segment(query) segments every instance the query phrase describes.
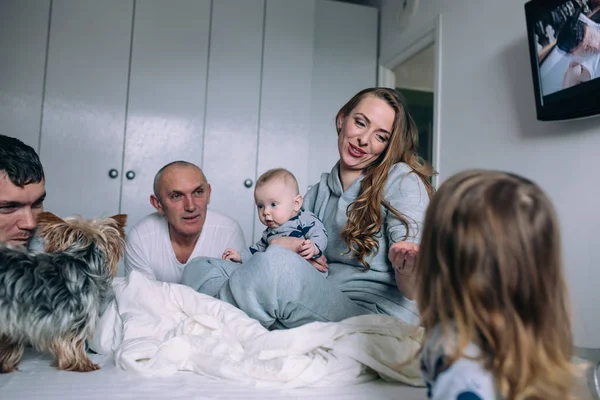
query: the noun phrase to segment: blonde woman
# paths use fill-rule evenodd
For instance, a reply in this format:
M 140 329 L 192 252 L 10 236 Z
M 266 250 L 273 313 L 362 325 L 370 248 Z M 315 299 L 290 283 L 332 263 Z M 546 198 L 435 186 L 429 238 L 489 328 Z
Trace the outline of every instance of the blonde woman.
M 490 171 L 466 171 L 449 178 L 434 196 L 426 216 L 422 241 L 422 250 L 416 271 L 418 281 L 417 300 L 427 338 L 421 356 L 422 374 L 430 389 L 429 398 L 437 400 L 486 400 L 493 399 L 516 400 L 567 400 L 575 393 L 576 371 L 570 361 L 572 354 L 572 337 L 568 295 L 562 272 L 559 227 L 551 202 L 540 188 L 530 181 L 513 174 Z
M 337 321 L 357 315 L 372 313 L 394 315 L 410 323 L 418 323 L 419 319 L 414 297 L 414 267 L 420 236 L 420 227 L 433 190 L 429 180 L 433 173 L 417 155 L 417 129 L 399 93 L 393 89 L 369 88 L 358 93 L 336 114 L 339 160 L 330 173 L 323 174 L 320 182 L 311 189 L 304 198 L 304 209 L 315 213 L 323 223 L 328 233 L 328 245 L 323 258 L 308 261 L 296 254 L 302 242 L 301 238 L 286 237 L 274 238 L 265 252 L 253 255 L 243 266 L 223 260 L 200 258 L 191 261 L 184 272 L 183 283 L 203 293 L 211 295 L 233 304 L 269 328 L 289 328 L 315 321 Z M 317 270 L 328 271 L 327 278 Z

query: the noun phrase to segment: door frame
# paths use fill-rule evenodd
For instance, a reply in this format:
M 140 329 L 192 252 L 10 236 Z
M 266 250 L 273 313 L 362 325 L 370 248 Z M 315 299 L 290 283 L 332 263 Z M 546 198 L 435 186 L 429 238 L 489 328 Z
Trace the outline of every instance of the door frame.
M 441 117 L 440 112 L 441 108 L 442 78 L 441 72 L 442 62 L 441 56 L 442 52 L 442 15 L 440 14 L 428 22 L 423 24 L 408 37 L 402 43 L 396 50 L 395 55 L 385 60 L 380 59 L 378 75 L 378 86 L 385 87 L 395 88 L 395 76 L 393 71 L 396 67 L 431 45 L 435 44 L 434 67 L 434 109 L 433 126 L 432 149 L 432 164 L 438 175 L 433 177 L 432 182 L 435 188 L 439 187 L 439 174 L 441 169 L 441 159 L 440 155 L 441 137 Z

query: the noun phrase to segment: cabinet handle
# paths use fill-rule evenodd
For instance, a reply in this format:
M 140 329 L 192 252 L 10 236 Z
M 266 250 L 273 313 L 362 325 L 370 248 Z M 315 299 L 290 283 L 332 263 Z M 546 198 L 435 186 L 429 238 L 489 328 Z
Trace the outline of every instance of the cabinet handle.
M 115 169 L 110 169 L 108 174 L 110 178 L 115 179 L 118 177 L 118 171 Z
M 131 170 L 126 172 L 126 177 L 128 180 L 132 180 L 134 179 L 136 174 L 135 173 L 135 172 Z
M 246 179 L 244 182 L 244 186 L 247 188 L 248 188 L 252 187 L 253 183 L 254 182 L 250 179 Z

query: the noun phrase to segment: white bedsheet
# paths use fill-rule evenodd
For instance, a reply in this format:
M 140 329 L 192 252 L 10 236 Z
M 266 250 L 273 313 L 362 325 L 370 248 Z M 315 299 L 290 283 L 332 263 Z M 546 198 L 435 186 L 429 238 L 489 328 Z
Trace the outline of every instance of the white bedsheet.
M 269 332 L 235 308 L 182 286 L 150 282 L 135 274 L 131 281 L 116 280 L 117 301 L 102 319 L 91 346 L 102 354 L 91 354 L 92 360 L 102 366 L 100 370 L 88 373 L 58 371 L 52 367 L 50 355 L 27 349 L 17 372 L 0 375 L 0 400 L 43 400 L 170 399 L 267 399 L 308 398 L 316 400 L 335 399 L 421 400 L 426 398 L 426 390 L 397 382 L 415 380 L 416 362 L 402 368 L 397 365 L 417 348 L 422 333 L 392 318 L 373 316 L 352 319 L 336 324 L 311 324 L 294 330 Z M 380 375 L 387 379 L 370 380 Z M 112 353 L 116 349 L 116 361 Z M 322 386 L 294 388 L 300 386 Z
M 393 317 L 374 315 L 356 317 L 337 323 L 313 323 L 291 330 L 269 331 L 235 307 L 206 295 L 200 294 L 185 286 L 147 280 L 142 274 L 134 272 L 128 278 L 115 284 L 116 300 L 102 318 L 90 347 L 100 354 L 113 355 L 117 367 L 141 376 L 168 377 L 183 371 L 190 371 L 208 378 L 258 387 L 294 388 L 316 386 L 347 386 L 381 377 L 386 380 L 421 386 L 417 359 L 411 359 L 419 347 L 423 330 L 408 325 Z
M 210 379 L 191 372 L 182 372 L 169 377 L 144 377 L 132 372 L 124 371 L 116 367 L 110 356 L 92 355 L 92 360 L 103 366 L 100 370 L 88 373 L 82 373 L 59 371 L 50 366 L 52 361 L 50 356 L 27 349 L 18 371 L 8 374 L 0 375 L 0 400 L 109 400 L 133 399 L 156 400 L 184 399 L 197 400 L 228 400 L 241 399 L 256 400 L 289 399 L 334 400 L 425 400 L 427 390 L 379 380 L 343 387 L 306 388 L 289 390 L 254 388 Z

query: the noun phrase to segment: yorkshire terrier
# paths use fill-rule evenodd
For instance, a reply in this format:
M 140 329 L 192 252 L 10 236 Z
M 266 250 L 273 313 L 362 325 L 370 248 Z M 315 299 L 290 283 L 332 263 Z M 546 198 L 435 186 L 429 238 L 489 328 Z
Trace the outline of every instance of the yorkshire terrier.
M 113 297 L 112 280 L 117 271 L 118 263 L 124 252 L 125 233 L 124 228 L 127 216 L 122 214 L 100 220 L 85 220 L 75 217 L 62 219 L 52 213 L 44 212 L 39 215 L 37 234 L 44 244 L 44 252 L 32 252 L 4 245 L 0 245 L 0 373 L 9 373 L 16 369 L 26 345 L 30 345 L 41 351 L 51 352 L 55 359 L 55 366 L 61 370 L 86 372 L 100 369 L 86 355 L 85 346 L 86 340 L 92 337 L 98 319 Z

